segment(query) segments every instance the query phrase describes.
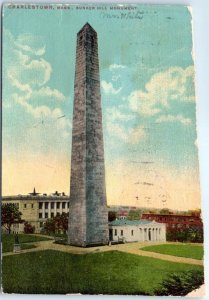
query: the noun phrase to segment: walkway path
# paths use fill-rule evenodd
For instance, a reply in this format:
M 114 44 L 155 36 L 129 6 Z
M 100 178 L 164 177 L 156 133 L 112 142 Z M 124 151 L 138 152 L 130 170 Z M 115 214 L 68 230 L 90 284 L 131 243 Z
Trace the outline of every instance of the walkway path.
M 55 244 L 53 239 L 47 241 L 33 242 L 36 248 L 27 249 L 23 250 L 19 253 L 15 253 L 11 252 L 3 253 L 3 257 L 13 255 L 17 255 L 25 253 L 40 251 L 47 250 L 53 250 L 65 252 L 67 253 L 78 254 L 95 253 L 109 251 L 119 251 L 132 254 L 154 258 L 177 263 L 181 263 L 199 265 L 203 265 L 203 260 L 199 260 L 190 258 L 180 257 L 151 252 L 140 250 L 144 246 L 161 244 L 163 243 L 138 243 L 140 242 L 132 243 L 120 244 L 109 246 L 102 246 L 86 248 L 76 247 L 68 245 Z

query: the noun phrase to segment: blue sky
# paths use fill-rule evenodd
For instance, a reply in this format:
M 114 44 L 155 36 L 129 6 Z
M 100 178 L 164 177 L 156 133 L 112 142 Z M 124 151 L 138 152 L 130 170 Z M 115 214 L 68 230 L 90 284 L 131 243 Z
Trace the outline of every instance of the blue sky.
M 189 206 L 194 208 L 199 206 L 198 162 L 197 158 L 194 79 L 194 69 L 192 55 L 192 35 L 190 10 L 185 6 L 133 5 L 134 10 L 111 10 L 109 6 L 99 5 L 100 9 L 91 10 L 77 9 L 73 6 L 69 9 L 61 10 L 56 7 L 50 10 L 13 9 L 4 7 L 3 32 L 3 147 L 5 179 L 12 170 L 20 179 L 13 185 L 11 179 L 3 181 L 3 191 L 7 194 L 25 192 L 34 183 L 39 189 L 50 190 L 54 188 L 54 182 L 57 182 L 56 190 L 61 188 L 69 194 L 70 159 L 74 76 L 75 68 L 76 34 L 86 22 L 90 23 L 98 33 L 103 120 L 107 190 L 108 202 L 116 204 L 148 205 L 145 200 L 149 193 L 158 195 L 164 187 L 156 183 L 158 177 L 165 178 L 168 182 L 165 194 L 167 193 L 167 205 L 173 207 L 176 200 L 183 193 L 185 203 L 183 207 Z M 145 187 L 127 183 L 125 190 L 118 187 L 121 182 L 121 173 L 126 183 L 128 180 L 144 182 L 148 179 L 154 181 L 156 187 L 155 191 L 144 190 Z M 175 184 L 180 187 L 178 196 L 173 192 L 172 185 L 177 173 L 180 181 Z M 31 161 L 35 161 L 34 171 L 25 179 L 25 173 Z M 65 179 L 57 180 L 64 174 L 56 172 L 58 166 L 63 166 Z M 164 206 L 160 199 L 155 201 L 152 195 L 153 200 L 149 205 Z M 144 194 L 140 203 L 136 203 L 137 194 Z M 51 181 L 44 181 L 41 174 L 52 179 Z M 188 191 L 183 191 L 182 181 L 186 184 Z M 150 161 L 149 167 L 144 161 Z

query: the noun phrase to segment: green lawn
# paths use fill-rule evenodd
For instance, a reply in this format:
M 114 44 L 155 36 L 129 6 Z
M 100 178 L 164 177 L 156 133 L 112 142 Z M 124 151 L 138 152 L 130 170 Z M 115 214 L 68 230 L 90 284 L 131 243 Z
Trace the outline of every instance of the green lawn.
M 49 238 L 45 237 L 38 236 L 34 235 L 24 234 L 20 234 L 18 235 L 19 239 L 20 244 L 21 242 L 22 249 L 27 249 L 36 247 L 33 245 L 24 245 L 24 243 L 31 243 L 41 241 L 49 240 Z M 2 234 L 2 240 L 3 248 L 3 252 L 11 252 L 13 251 L 13 247 L 14 241 L 15 239 L 13 234 Z
M 21 244 L 21 250 L 29 249 L 36 248 L 36 246 L 32 244 Z
M 173 272 L 179 273 L 190 270 L 204 270 L 201 266 L 185 264 L 181 264 L 144 257 L 116 251 L 81 255 L 77 255 L 50 250 L 3 257 L 3 289 L 5 293 L 22 293 L 61 294 L 72 293 L 95 294 L 135 294 L 142 295 L 144 294 L 153 295 L 153 292 L 167 275 Z
M 139 249 L 141 250 L 158 253 L 171 255 L 181 257 L 192 258 L 201 260 L 202 258 L 203 260 L 203 246 L 190 244 L 174 245 L 176 244 L 163 244 L 161 245 L 147 246 Z

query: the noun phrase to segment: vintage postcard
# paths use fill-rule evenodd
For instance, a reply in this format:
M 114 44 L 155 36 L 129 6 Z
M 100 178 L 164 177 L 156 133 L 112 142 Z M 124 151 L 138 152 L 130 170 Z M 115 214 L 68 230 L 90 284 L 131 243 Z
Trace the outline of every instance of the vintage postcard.
M 12 4 L 4 4 L 2 12 L 3 82 L 2 104 L 3 124 L 3 158 L 1 219 L 2 241 L 2 289 L 4 293 L 43 294 L 92 294 L 174 296 L 199 295 L 204 292 L 203 247 L 203 225 L 201 213 L 196 126 L 195 80 L 192 33 L 192 11 L 190 7 L 179 5 L 99 4 Z

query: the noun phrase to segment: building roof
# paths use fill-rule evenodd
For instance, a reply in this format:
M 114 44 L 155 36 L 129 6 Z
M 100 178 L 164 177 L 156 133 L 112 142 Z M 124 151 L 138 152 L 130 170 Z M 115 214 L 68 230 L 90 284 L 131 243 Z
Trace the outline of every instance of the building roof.
M 44 194 L 38 193 L 36 192 L 35 187 L 34 188 L 33 192 L 26 195 L 22 195 L 22 194 L 17 195 L 3 196 L 2 198 L 3 202 L 5 199 L 5 201 L 12 200 L 10 201 L 19 200 L 39 200 L 37 201 L 46 200 L 69 200 L 69 196 L 67 195 L 63 192 L 59 193 L 58 191 L 54 191 L 56 192 L 51 194 L 42 193 Z
M 198 215 L 189 215 L 173 214 L 162 214 L 148 213 L 144 213 L 143 212 L 142 217 L 166 217 L 172 218 L 173 217 L 186 218 L 184 217 L 188 218 L 192 218 L 196 217 L 200 218 L 200 216 Z
M 19 194 L 19 195 L 3 196 L 2 195 L 2 200 L 14 200 L 31 199 L 37 199 L 35 200 L 44 199 L 57 199 L 55 200 L 60 199 L 69 199 L 70 197 L 66 195 L 65 196 L 59 195 L 61 196 L 51 195 L 46 195 L 46 194 L 34 196 L 30 195 L 24 195 Z
M 128 225 L 144 225 L 152 223 L 157 223 L 149 220 L 129 220 L 125 219 L 117 220 L 119 219 L 115 220 L 111 222 L 109 222 L 109 225 L 117 226 Z

